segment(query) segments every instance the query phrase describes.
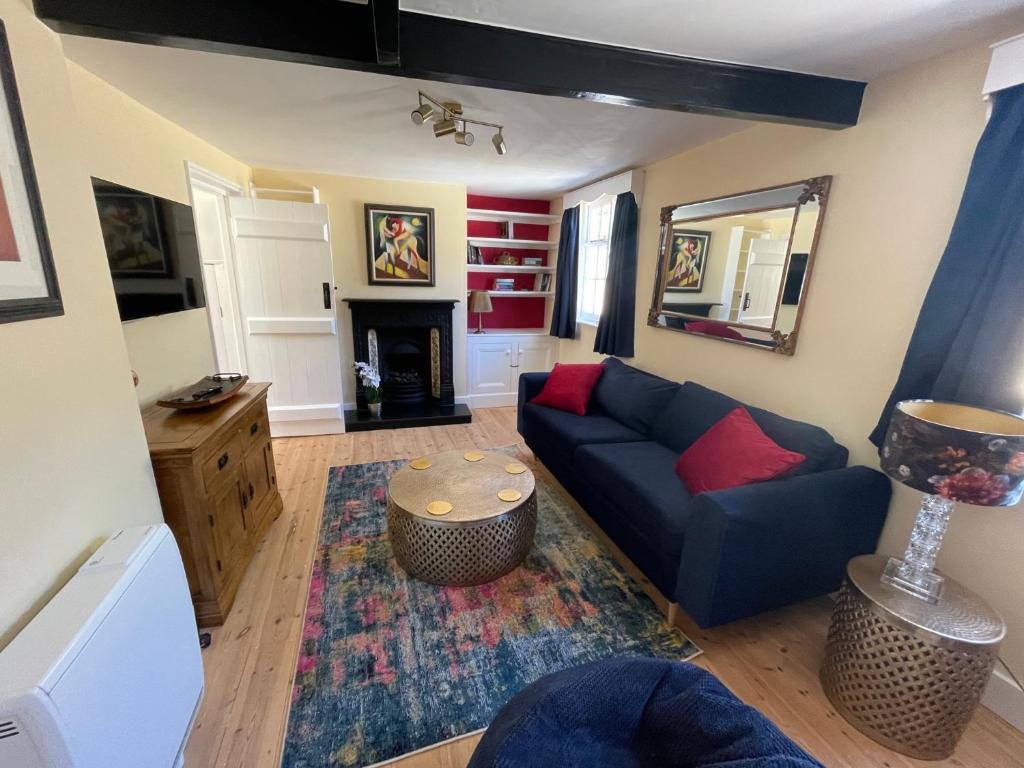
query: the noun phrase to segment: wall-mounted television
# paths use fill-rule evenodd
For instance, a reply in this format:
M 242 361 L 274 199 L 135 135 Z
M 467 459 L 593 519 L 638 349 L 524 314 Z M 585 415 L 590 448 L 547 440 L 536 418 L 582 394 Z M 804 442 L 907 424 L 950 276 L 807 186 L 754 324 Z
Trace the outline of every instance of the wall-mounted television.
M 93 177 L 93 186 L 103 239 L 120 315 L 123 321 L 205 307 L 201 262 L 192 211 L 189 206 Z

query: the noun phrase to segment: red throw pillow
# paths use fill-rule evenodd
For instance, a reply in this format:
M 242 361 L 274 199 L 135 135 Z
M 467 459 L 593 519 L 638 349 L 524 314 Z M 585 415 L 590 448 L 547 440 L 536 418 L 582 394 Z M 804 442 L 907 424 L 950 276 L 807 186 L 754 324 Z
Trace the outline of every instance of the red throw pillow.
M 754 482 L 770 480 L 782 476 L 802 463 L 806 457 L 802 454 L 784 449 L 764 434 L 745 408 L 737 407 L 710 428 L 681 454 L 675 465 L 675 471 L 692 495 L 739 486 Z
M 738 340 L 745 340 L 744 336 L 729 326 L 719 323 L 704 321 L 694 321 L 683 324 L 685 330 L 713 336 Z
M 533 403 L 571 412 L 581 416 L 585 414 L 592 390 L 603 373 L 603 364 L 564 364 L 556 363 L 541 392 L 530 401 Z

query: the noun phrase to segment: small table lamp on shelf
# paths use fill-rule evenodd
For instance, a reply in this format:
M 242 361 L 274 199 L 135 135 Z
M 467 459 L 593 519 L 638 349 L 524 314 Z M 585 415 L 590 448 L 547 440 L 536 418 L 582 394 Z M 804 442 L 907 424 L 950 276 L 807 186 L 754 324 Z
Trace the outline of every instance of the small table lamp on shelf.
M 902 559 L 869 554 L 852 559 L 834 609 L 821 679 L 825 693 L 838 711 L 862 732 L 892 749 L 920 759 L 943 759 L 951 755 L 985 691 L 1006 630 L 1004 620 L 983 598 L 933 569 L 956 502 L 977 506 L 1011 506 L 1024 495 L 1024 418 L 1008 413 L 952 403 L 910 399 L 896 404 L 881 452 L 881 467 L 890 477 L 925 494 Z
M 469 311 L 477 313 L 478 319 L 478 326 L 474 334 L 485 334 L 482 324 L 482 313 L 489 313 L 493 311 L 493 305 L 489 293 L 485 290 L 472 290 L 470 293 L 469 306 Z

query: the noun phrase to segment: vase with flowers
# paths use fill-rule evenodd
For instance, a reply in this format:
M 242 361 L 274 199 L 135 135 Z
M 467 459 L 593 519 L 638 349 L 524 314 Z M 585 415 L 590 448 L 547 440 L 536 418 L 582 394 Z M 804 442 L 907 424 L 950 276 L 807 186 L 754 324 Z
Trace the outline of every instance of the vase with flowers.
M 355 362 L 354 366 L 355 372 L 363 387 L 368 409 L 373 416 L 379 418 L 381 409 L 382 395 L 380 376 L 377 370 L 369 364 L 364 362 Z

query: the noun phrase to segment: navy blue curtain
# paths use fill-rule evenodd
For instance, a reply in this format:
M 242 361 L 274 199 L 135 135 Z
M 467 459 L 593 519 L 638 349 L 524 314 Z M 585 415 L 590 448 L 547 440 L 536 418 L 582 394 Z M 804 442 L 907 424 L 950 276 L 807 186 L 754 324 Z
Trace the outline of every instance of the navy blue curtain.
M 633 192 L 624 192 L 616 196 L 609 249 L 609 263 L 602 311 L 597 330 L 594 352 L 621 357 L 632 357 L 634 352 L 635 297 L 636 293 L 638 216 L 638 209 Z
M 1024 84 L 995 94 L 992 115 L 977 147 L 953 230 L 925 299 L 897 381 L 870 438 L 875 445 L 881 446 L 894 404 L 911 398 L 930 398 L 1021 413 L 1024 409 Z
M 560 338 L 575 338 L 576 322 L 577 282 L 579 239 L 579 226 L 580 210 L 578 205 L 564 211 L 562 216 L 556 272 L 555 290 L 550 335 Z

